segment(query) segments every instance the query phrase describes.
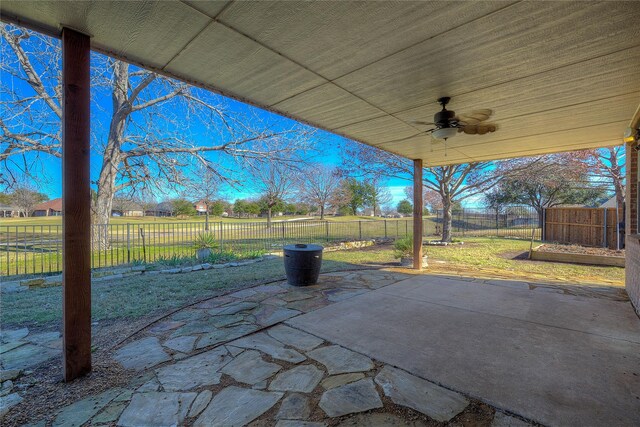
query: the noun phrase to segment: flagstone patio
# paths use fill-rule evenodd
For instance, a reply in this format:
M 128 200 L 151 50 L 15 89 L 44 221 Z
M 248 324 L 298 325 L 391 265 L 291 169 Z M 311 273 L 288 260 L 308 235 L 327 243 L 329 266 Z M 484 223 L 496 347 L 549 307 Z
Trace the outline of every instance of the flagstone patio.
M 445 383 L 436 384 L 413 369 L 402 369 L 355 350 L 363 345 L 338 345 L 338 340 L 327 340 L 296 325 L 305 323 L 306 313 L 322 313 L 322 308 L 349 302 L 355 304 L 367 295 L 402 286 L 394 284 L 416 278 L 415 273 L 382 269 L 322 274 L 319 285 L 293 288 L 284 282 L 258 286 L 213 298 L 170 314 L 135 334 L 113 351 L 113 359 L 132 373 L 128 385 L 115 387 L 77 401 L 59 410 L 51 424 L 55 426 L 105 425 L 138 426 L 192 425 L 197 426 L 285 426 L 364 425 L 412 426 L 432 425 L 434 421 L 459 425 L 470 419 L 481 424 L 497 426 L 524 426 L 532 424 L 453 389 Z M 567 288 L 532 283 L 463 278 L 470 285 L 526 290 L 537 295 L 552 295 L 569 292 Z M 4 331 L 2 351 L 9 354 L 32 344 L 48 349 L 56 347 L 53 336 L 44 344 L 29 343 L 28 330 Z M 18 393 L 5 394 L 2 405 L 8 408 L 20 402 Z M 24 368 L 11 363 L 17 357 L 12 355 L 4 369 Z M 429 280 L 442 281 L 437 276 L 421 275 Z M 44 419 L 31 425 L 46 426 Z M 341 325 L 331 332 L 340 334 Z M 394 343 L 388 340 L 385 345 L 393 347 Z

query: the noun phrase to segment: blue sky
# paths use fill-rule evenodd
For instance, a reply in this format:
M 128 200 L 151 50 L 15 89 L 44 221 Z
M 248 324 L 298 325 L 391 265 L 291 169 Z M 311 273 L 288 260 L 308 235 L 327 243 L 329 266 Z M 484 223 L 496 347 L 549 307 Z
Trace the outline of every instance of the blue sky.
M 260 125 L 276 130 L 289 128 L 297 124 L 291 120 L 283 117 L 216 94 L 204 94 L 210 101 L 223 103 L 228 111 L 239 115 L 256 117 L 260 121 Z M 94 142 L 104 141 L 108 132 L 109 123 L 112 112 L 111 93 L 107 88 L 93 87 L 92 92 L 92 136 Z M 312 138 L 313 145 L 319 148 L 313 155 L 313 161 L 338 167 L 342 161 L 340 153 L 347 145 L 356 143 L 344 138 L 318 129 Z M 61 160 L 49 155 L 40 155 L 39 160 L 40 169 L 35 172 L 39 189 L 51 198 L 60 197 L 62 191 L 61 176 Z M 11 85 L 23 98 L 35 95 L 34 90 L 25 82 L 3 72 L 2 85 Z M 250 185 L 235 189 L 224 184 L 221 189 L 221 195 L 228 200 L 256 196 Z M 386 184 L 393 197 L 393 205 L 405 198 L 404 188 L 411 184 L 411 180 L 389 179 Z M 194 141 L 211 139 L 212 135 L 206 128 L 197 124 L 188 126 L 191 137 Z M 97 180 L 102 162 L 102 157 L 98 150 L 93 150 L 91 160 L 91 180 Z M 105 59 L 101 54 L 92 53 L 92 62 L 95 71 Z M 38 41 L 36 37 L 23 42 L 26 48 L 36 49 Z M 229 159 L 222 159 L 216 154 L 211 154 L 207 156 L 214 159 L 218 156 L 220 162 L 227 166 L 231 165 Z M 171 190 L 164 194 L 155 195 L 159 199 L 177 195 Z M 12 54 L 3 40 L 3 55 Z M 44 65 L 33 62 L 40 73 L 43 69 Z M 11 124 L 11 119 L 3 114 L 3 119 Z M 34 155 L 27 155 L 28 160 L 32 159 Z M 53 87 L 53 79 L 47 82 Z M 180 116 L 180 111 L 174 111 Z

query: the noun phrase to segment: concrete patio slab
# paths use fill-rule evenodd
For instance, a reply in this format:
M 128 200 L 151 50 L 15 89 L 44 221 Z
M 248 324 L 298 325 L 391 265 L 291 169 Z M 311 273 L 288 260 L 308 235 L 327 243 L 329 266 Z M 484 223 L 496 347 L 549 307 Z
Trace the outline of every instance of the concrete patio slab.
M 625 426 L 640 425 L 640 322 L 628 303 L 534 291 L 522 288 L 497 286 L 423 274 L 286 321 L 290 325 L 452 389 L 471 395 L 503 409 L 547 425 L 574 425 L 585 426 L 608 425 Z

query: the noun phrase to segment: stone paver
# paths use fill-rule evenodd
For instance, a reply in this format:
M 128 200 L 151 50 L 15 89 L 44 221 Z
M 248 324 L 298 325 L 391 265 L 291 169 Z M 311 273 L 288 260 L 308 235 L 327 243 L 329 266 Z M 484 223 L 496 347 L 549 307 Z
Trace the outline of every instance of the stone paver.
M 123 391 L 122 389 L 116 388 L 104 392 L 95 396 L 92 396 L 76 402 L 62 409 L 57 415 L 52 424 L 54 427 L 61 426 L 70 427 L 77 426 L 81 426 L 89 420 Z
M 231 315 L 252 310 L 259 306 L 254 302 L 235 302 L 221 307 L 217 307 L 212 309 L 208 311 L 209 314 L 214 315 Z
M 346 374 L 342 374 L 334 376 L 330 376 L 323 380 L 321 384 L 323 388 L 328 389 L 334 388 L 342 385 L 357 381 L 365 377 L 363 373 L 348 373 Z
M 200 392 L 192 404 L 187 417 L 195 417 L 199 415 L 206 407 L 210 402 L 214 394 L 209 390 L 205 390 Z
M 238 356 L 224 367 L 221 372 L 231 376 L 237 381 L 244 383 L 253 385 L 273 376 L 277 372 L 281 369 L 280 365 L 264 361 L 261 355 L 258 351 L 248 350 Z
M 311 410 L 308 398 L 301 394 L 296 393 L 292 393 L 284 399 L 276 416 L 277 419 L 303 420 L 309 417 L 311 413 Z
M 196 345 L 196 349 L 199 349 L 214 345 L 231 340 L 233 340 L 251 333 L 258 329 L 256 325 L 238 325 L 236 326 L 232 326 L 225 328 L 216 330 L 213 332 L 208 333 L 202 336 L 198 341 Z
M 180 337 L 173 338 L 164 342 L 164 346 L 173 350 L 180 352 L 187 353 L 191 352 L 194 346 L 197 337 L 193 336 L 182 336 Z
M 0 354 L 6 353 L 7 352 L 24 345 L 28 343 L 25 341 L 12 341 L 10 342 L 4 343 L 0 343 Z
M 156 371 L 158 379 L 166 391 L 186 391 L 197 387 L 218 384 L 220 380 L 221 373 L 217 371 L 231 361 L 231 356 L 227 353 L 226 349 L 222 347 L 182 360 L 174 364 L 163 367 Z
M 283 394 L 276 392 L 268 392 L 250 389 L 244 389 L 234 386 L 230 386 L 219 392 L 212 400 L 204 411 L 195 421 L 194 427 L 198 427 L 223 426 L 228 427 L 243 426 L 249 423 L 261 415 L 272 407 L 279 401 Z
M 309 393 L 318 385 L 323 376 L 323 372 L 313 365 L 301 365 L 280 373 L 273 380 L 269 386 L 269 390 L 280 391 L 291 391 Z
M 37 344 L 45 345 L 50 342 L 55 341 L 61 338 L 60 332 L 56 331 L 52 331 L 50 332 L 44 332 L 33 334 L 28 335 L 25 339 L 32 343 Z
M 123 427 L 141 427 L 139 426 L 170 427 L 180 425 L 186 417 L 190 406 L 197 395 L 196 393 L 152 392 L 144 393 L 135 394 L 130 403 L 119 418 L 117 425 Z
M 412 408 L 438 421 L 448 421 L 466 408 L 470 402 L 463 395 L 449 390 L 410 374 L 402 370 L 386 365 L 376 377 L 375 380 L 382 388 L 387 396 L 391 398 L 394 403 Z
M 262 326 L 271 326 L 295 316 L 296 316 L 302 313 L 299 311 L 273 305 L 269 305 L 263 304 L 254 313 L 257 323 Z
M 216 316 L 210 321 L 213 325 L 219 328 L 235 324 L 244 320 L 245 319 L 245 315 L 239 313 L 231 315 L 222 315 Z
M 38 345 L 30 344 L 25 344 L 6 352 L 2 354 L 2 360 L 3 368 L 8 370 L 29 368 L 45 361 L 60 354 L 61 352 Z
M 8 411 L 16 405 L 20 403 L 23 399 L 18 393 L 13 393 L 0 397 L 0 418 L 4 416 Z
M 491 424 L 491 427 L 533 427 L 533 425 L 520 419 L 508 415 L 502 412 L 496 411 L 494 418 Z
M 161 385 L 157 378 L 153 378 L 148 381 L 136 389 L 136 392 L 140 393 L 145 392 L 155 391 L 159 391 Z
M 374 365 L 370 358 L 347 349 L 333 344 L 332 346 L 322 347 L 307 353 L 310 357 L 325 365 L 330 375 L 343 373 L 367 371 L 373 369 Z
M 96 425 L 116 422 L 128 404 L 128 402 L 114 402 L 109 405 L 101 412 L 99 414 L 92 418 L 92 425 Z
M 382 402 L 371 379 L 363 379 L 356 382 L 348 384 L 328 390 L 321 397 L 319 406 L 329 417 L 336 417 L 382 407 Z
M 161 363 L 171 360 L 169 354 L 164 351 L 157 337 L 146 337 L 128 344 L 117 351 L 114 357 L 124 368 L 137 370 L 149 368 Z
M 230 342 L 229 345 L 237 347 L 254 349 L 259 350 L 267 354 L 276 359 L 282 360 L 293 363 L 298 363 L 307 360 L 305 356 L 294 350 L 285 348 L 283 344 L 265 333 L 261 332 Z
M 29 328 L 20 328 L 22 329 L 4 330 L 0 331 L 0 342 L 8 342 L 17 341 L 22 339 L 26 337 L 29 333 Z
M 279 341 L 289 346 L 291 346 L 303 351 L 309 351 L 321 345 L 324 341 L 320 338 L 302 331 L 295 329 L 285 325 L 276 325 L 267 331 L 268 334 Z

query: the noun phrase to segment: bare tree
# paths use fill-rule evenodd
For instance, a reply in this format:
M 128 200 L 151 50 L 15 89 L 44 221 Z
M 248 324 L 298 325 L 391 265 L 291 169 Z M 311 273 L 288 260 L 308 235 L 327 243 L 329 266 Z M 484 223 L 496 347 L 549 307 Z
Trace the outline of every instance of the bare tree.
M 285 197 L 288 196 L 293 189 L 294 185 L 297 180 L 297 171 L 292 164 L 281 162 L 262 162 L 253 169 L 254 187 L 256 191 L 260 194 L 262 200 L 266 206 L 267 214 L 267 228 L 271 228 L 273 208 L 284 201 Z
M 382 205 L 388 204 L 393 198 L 386 186 L 382 185 L 382 180 L 378 176 L 365 180 L 365 184 L 367 193 L 367 203 L 371 206 L 374 216 L 377 216 L 381 214 L 380 210 Z
M 299 174 L 298 187 L 297 191 L 300 199 L 305 202 L 318 207 L 320 211 L 320 219 L 323 220 L 327 208 L 335 198 L 340 184 L 340 177 L 335 168 L 331 168 L 320 164 L 316 164 L 305 170 L 304 174 Z
M 624 145 L 613 147 L 609 147 L 588 151 L 588 160 L 591 166 L 590 174 L 597 181 L 601 182 L 604 180 L 604 185 L 609 185 L 614 189 L 617 205 L 621 208 L 625 200 L 625 174 L 624 170 L 625 164 L 625 149 Z
M 25 217 L 31 216 L 35 206 L 49 199 L 45 194 L 37 192 L 33 186 L 22 184 L 19 186 L 15 187 L 13 191 L 10 195 L 11 204 L 18 208 L 19 212 Z
M 196 166 L 207 168 L 222 181 L 239 184 L 232 170 L 246 161 L 273 159 L 307 146 L 306 132 L 300 127 L 274 131 L 266 129 L 257 115 L 247 116 L 227 106 L 221 97 L 117 60 L 98 55 L 92 61 L 92 89 L 99 99 L 93 101 L 96 111 L 102 111 L 108 123 L 93 125 L 93 149 L 102 159 L 96 185 L 94 223 L 108 224 L 114 195 L 123 189 L 137 189 L 168 184 L 180 186 L 187 171 Z M 8 167 L 20 168 L 26 172 L 32 171 L 42 154 L 61 158 L 61 138 L 60 131 L 61 109 L 59 43 L 44 36 L 6 24 L 2 29 L 2 71 L 11 77 L 2 87 L 3 118 L 1 122 L 0 159 Z M 102 248 L 108 245 L 108 235 L 96 235 L 93 242 Z M 110 112 L 103 101 L 108 95 L 111 99 Z M 222 162 L 220 156 L 226 156 L 237 160 Z M 107 227 L 95 227 L 106 232 Z
M 426 189 L 437 193 L 441 197 L 443 214 L 442 241 L 447 242 L 451 241 L 452 219 L 452 210 L 454 203 L 477 195 L 489 189 L 498 183 L 504 177 L 494 172 L 493 162 L 477 162 L 464 164 L 425 168 L 423 175 L 423 184 Z M 411 180 L 413 172 L 413 166 L 410 160 L 379 149 L 361 144 L 356 144 L 346 152 L 345 161 L 345 169 L 357 173 L 359 172 L 369 176 L 383 176 Z
M 220 178 L 208 168 L 204 167 L 199 172 L 189 179 L 188 183 L 185 184 L 186 191 L 184 193 L 184 197 L 191 200 L 191 199 L 203 202 L 206 206 L 205 217 L 205 230 L 209 232 L 209 223 L 211 206 L 213 202 L 219 194 Z
M 514 159 L 502 162 L 497 171 L 503 178 L 490 197 L 499 200 L 503 205 L 508 203 L 529 205 L 535 209 L 538 215 L 539 227 L 543 226 L 543 210 L 563 204 L 590 204 L 595 202 L 603 195 L 604 189 L 589 182 L 588 177 L 590 166 L 585 159 L 590 155 L 585 151 L 574 152 L 555 154 L 532 158 Z

